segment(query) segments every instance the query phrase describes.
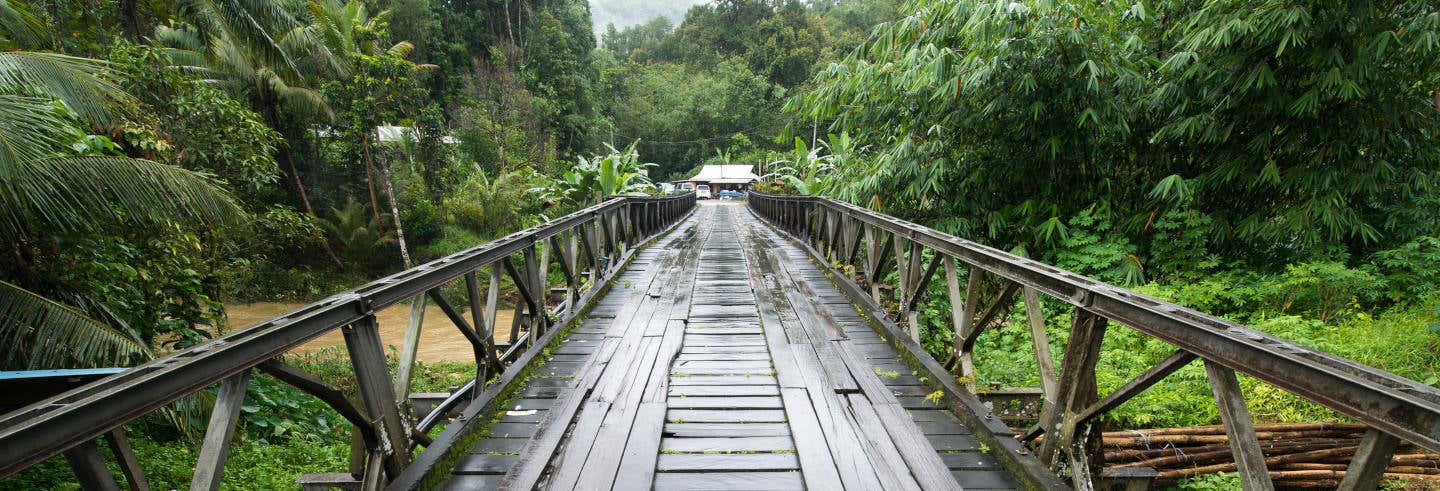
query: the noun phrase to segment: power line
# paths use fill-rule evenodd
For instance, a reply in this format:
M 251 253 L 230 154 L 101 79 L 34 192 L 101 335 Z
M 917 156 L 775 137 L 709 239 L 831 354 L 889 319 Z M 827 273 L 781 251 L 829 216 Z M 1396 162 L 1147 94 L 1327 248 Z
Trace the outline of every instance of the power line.
M 736 134 L 748 134 L 774 123 L 774 121 L 767 123 L 754 125 L 748 128 L 728 133 L 724 135 L 693 140 L 679 141 L 660 141 L 648 140 L 641 138 L 633 138 L 617 134 L 613 136 L 623 141 L 630 141 L 639 140 L 640 145 L 686 145 L 706 143 L 717 141 L 727 140 L 731 138 Z

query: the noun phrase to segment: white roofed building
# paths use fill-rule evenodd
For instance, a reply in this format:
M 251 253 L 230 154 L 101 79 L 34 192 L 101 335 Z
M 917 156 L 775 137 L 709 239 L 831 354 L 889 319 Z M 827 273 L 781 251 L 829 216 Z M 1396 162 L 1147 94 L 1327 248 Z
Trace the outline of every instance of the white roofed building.
M 699 172 L 693 177 L 676 182 L 679 183 L 689 183 L 692 187 L 703 184 L 710 186 L 711 192 L 716 193 L 722 190 L 746 191 L 751 185 L 760 182 L 760 177 L 753 173 L 753 165 L 747 164 L 708 164 L 702 166 Z

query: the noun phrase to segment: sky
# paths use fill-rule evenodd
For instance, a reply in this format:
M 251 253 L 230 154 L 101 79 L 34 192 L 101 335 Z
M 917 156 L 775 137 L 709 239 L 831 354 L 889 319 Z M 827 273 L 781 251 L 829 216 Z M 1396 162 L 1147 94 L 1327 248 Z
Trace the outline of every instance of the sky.
M 590 0 L 594 29 L 598 40 L 600 34 L 604 32 L 607 24 L 612 23 L 619 29 L 647 21 L 657 16 L 666 16 L 677 25 L 683 18 L 685 13 L 691 6 L 708 2 L 708 0 Z

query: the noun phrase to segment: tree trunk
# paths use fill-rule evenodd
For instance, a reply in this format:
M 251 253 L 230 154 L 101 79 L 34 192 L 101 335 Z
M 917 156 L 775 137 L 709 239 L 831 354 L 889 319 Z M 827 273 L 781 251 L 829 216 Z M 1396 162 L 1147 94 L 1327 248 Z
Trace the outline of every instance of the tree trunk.
M 119 0 L 117 3 L 117 9 L 116 14 L 117 20 L 126 38 L 133 42 L 139 42 L 141 37 L 139 17 L 137 9 L 137 0 Z
M 507 34 L 511 44 L 515 46 L 516 42 L 512 24 L 509 3 L 510 5 L 510 0 L 504 0 L 502 3 L 504 7 L 504 14 L 506 25 Z
M 383 182 L 385 193 L 389 202 L 393 221 L 396 231 L 396 236 L 400 251 L 403 263 L 405 269 L 410 269 L 413 265 L 408 249 L 398 208 L 398 203 L 394 191 L 388 163 L 382 161 L 379 168 Z
M 305 212 L 310 215 L 315 216 L 315 213 L 309 200 L 301 178 L 290 154 L 288 148 L 282 148 L 277 152 L 277 156 L 287 168 L 292 180 L 292 184 L 295 188 L 300 199 Z
M 369 146 L 369 131 L 367 128 L 362 134 L 361 139 L 361 143 L 363 162 L 366 172 L 368 188 L 373 220 L 377 224 L 381 223 L 379 215 L 378 201 L 376 193 L 373 173 L 372 168 L 373 163 Z

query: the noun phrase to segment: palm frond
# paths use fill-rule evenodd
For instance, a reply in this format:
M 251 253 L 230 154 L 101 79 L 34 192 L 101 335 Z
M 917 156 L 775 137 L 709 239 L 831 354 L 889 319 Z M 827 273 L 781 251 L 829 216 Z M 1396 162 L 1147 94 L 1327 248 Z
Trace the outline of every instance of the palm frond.
M 180 16 L 196 27 L 205 38 L 218 38 L 246 47 L 268 63 L 285 68 L 290 72 L 298 73 L 294 60 L 280 47 L 280 43 L 272 36 L 271 32 L 285 32 L 299 23 L 280 3 L 273 0 L 185 0 L 178 3 Z
M 15 169 L 16 163 L 44 158 L 74 140 L 73 122 L 58 109 L 54 100 L 46 97 L 34 97 L 6 94 L 0 94 L 0 180 L 9 180 Z
M 49 47 L 49 37 L 45 34 L 50 29 L 43 20 L 30 12 L 25 4 L 15 0 L 0 0 L 0 40 L 9 47 L 16 47 L 24 49 L 43 49 Z
M 6 179 L 0 180 L 0 237 L 14 237 L 37 231 L 84 230 L 97 221 L 140 223 L 179 220 L 213 224 L 238 222 L 243 216 L 243 212 L 228 193 L 219 187 L 207 176 L 177 167 L 144 160 L 105 156 L 58 157 L 10 162 Z
M 334 119 L 334 112 L 323 94 L 316 90 L 304 87 L 294 87 L 286 85 L 274 79 L 272 88 L 285 104 L 299 113 L 318 115 L 323 119 L 327 121 Z
M 400 41 L 391 46 L 387 51 L 390 54 L 398 58 L 406 59 L 414 49 L 413 43 L 406 41 Z
M 50 300 L 11 283 L 0 281 L 0 345 L 8 347 L 0 353 L 0 367 L 7 369 L 36 369 L 115 366 L 127 366 L 152 358 L 154 354 L 145 343 L 133 334 L 101 323 L 68 306 Z
M 44 52 L 11 51 L 0 53 L 0 86 L 22 87 L 40 91 L 63 102 L 86 122 L 101 125 L 108 123 L 110 103 L 119 101 L 128 102 L 132 99 L 103 74 L 107 62 L 98 60 Z

